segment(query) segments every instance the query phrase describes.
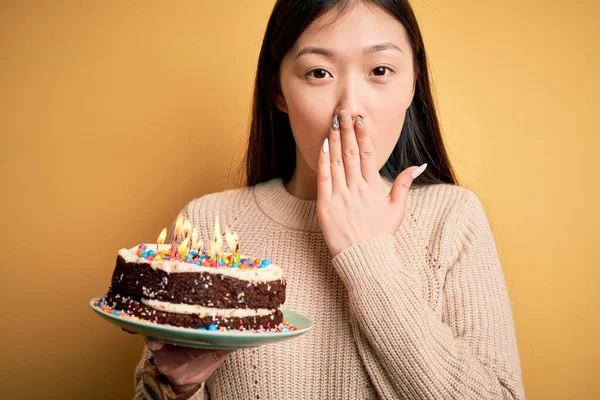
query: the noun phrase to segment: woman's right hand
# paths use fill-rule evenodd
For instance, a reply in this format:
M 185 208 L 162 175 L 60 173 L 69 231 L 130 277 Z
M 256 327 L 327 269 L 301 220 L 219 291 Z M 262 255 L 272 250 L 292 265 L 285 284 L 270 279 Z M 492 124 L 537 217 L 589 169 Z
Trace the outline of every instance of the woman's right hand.
M 205 382 L 232 351 L 189 348 L 171 345 L 145 338 L 146 344 L 148 348 L 154 356 L 154 364 L 160 373 L 167 377 L 170 382 L 170 386 L 176 394 L 186 392 L 196 385 Z

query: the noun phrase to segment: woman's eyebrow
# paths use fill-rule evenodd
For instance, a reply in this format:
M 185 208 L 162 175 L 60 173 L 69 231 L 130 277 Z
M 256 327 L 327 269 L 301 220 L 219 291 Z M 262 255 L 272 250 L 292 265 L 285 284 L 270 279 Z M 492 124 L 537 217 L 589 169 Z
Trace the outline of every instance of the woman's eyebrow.
M 296 59 L 304 55 L 309 54 L 315 54 L 324 56 L 330 58 L 335 58 L 335 54 L 334 51 L 326 48 L 312 46 L 308 46 L 301 49 L 297 55 L 296 54 Z M 363 49 L 363 54 L 369 54 L 381 51 L 390 50 L 396 50 L 403 53 L 402 49 L 397 45 L 390 42 L 369 46 Z
M 390 50 L 396 50 L 402 53 L 403 53 L 403 50 L 397 45 L 393 43 L 389 42 L 386 43 L 378 44 L 365 48 L 363 52 L 366 54 L 368 54 L 381 51 Z
M 324 48 L 320 47 L 309 46 L 305 47 L 296 55 L 296 59 L 297 59 L 302 56 L 308 54 L 315 54 L 324 56 L 330 58 L 335 58 L 334 52 L 331 50 Z

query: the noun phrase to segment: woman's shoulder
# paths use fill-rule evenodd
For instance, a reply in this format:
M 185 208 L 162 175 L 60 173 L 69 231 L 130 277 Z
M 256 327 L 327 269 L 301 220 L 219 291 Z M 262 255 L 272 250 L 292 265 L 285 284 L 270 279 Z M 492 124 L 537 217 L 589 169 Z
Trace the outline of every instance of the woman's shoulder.
M 429 211 L 447 214 L 448 213 L 468 211 L 481 207 L 481 201 L 476 193 L 469 189 L 455 184 L 432 184 L 414 187 L 410 190 L 409 203 L 409 208 L 425 208 Z
M 454 238 L 462 232 L 465 226 L 475 224 L 484 227 L 489 223 L 482 203 L 478 195 L 471 190 L 458 185 L 448 184 L 435 184 L 416 187 L 410 191 L 407 209 L 407 215 L 427 236 L 444 237 L 448 239 Z
M 488 235 L 489 229 L 489 223 L 482 204 L 477 194 L 467 188 L 450 184 L 435 184 L 421 186 L 411 189 L 405 218 L 409 221 L 409 227 L 421 237 L 429 248 L 432 258 L 448 265 L 453 265 L 459 255 L 467 243 L 473 243 L 475 239 L 474 235 Z

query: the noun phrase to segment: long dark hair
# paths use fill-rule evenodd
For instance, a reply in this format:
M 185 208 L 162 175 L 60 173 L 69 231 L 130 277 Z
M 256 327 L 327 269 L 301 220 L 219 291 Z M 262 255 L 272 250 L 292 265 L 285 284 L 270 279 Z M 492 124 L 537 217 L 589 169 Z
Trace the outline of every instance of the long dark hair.
M 295 143 L 288 116 L 276 107 L 274 99 L 280 66 L 283 58 L 309 24 L 320 16 L 337 7 L 341 13 L 357 0 L 278 0 L 274 7 L 266 29 L 258 62 L 253 99 L 252 112 L 246 157 L 244 163 L 246 167 L 246 185 L 252 185 L 281 177 L 285 182 L 293 176 L 296 160 Z M 413 51 L 416 82 L 414 98 L 406 113 L 405 122 L 399 139 L 389 158 L 380 171 L 381 175 L 393 181 L 401 171 L 410 166 L 428 163 L 428 167 L 418 180 L 418 184 L 432 184 L 441 183 L 458 184 L 443 142 L 432 93 L 426 55 L 422 37 L 416 18 L 408 0 L 363 0 L 386 11 L 397 19 L 405 28 Z

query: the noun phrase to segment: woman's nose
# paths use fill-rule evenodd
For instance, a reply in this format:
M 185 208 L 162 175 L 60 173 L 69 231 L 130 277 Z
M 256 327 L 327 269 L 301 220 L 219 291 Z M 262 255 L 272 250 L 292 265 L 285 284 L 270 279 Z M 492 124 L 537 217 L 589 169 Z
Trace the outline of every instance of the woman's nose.
M 335 111 L 338 116 L 341 110 L 347 110 L 353 121 L 356 116 L 360 115 L 364 119 L 364 110 L 363 99 L 361 99 L 361 91 L 359 87 L 359 83 L 355 82 L 347 82 L 340 94 L 339 97 L 337 109 Z

